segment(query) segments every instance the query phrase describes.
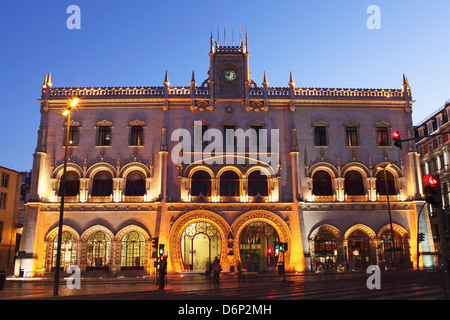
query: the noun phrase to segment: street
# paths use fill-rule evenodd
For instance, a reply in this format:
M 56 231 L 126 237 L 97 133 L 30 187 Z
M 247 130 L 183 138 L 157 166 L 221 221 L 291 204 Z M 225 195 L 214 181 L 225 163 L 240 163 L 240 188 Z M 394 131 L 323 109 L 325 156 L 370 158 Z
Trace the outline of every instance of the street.
M 263 299 L 282 300 L 440 300 L 446 299 L 444 292 L 442 278 L 442 272 L 438 270 L 428 271 L 386 271 L 381 273 L 380 279 L 381 289 L 369 289 L 366 283 L 370 275 L 362 272 L 358 272 L 310 274 L 287 274 L 285 282 L 281 276 L 260 275 L 239 281 L 234 274 L 222 274 L 220 284 L 213 284 L 207 276 L 198 274 L 185 274 L 169 275 L 167 284 L 164 290 L 158 289 L 152 276 L 135 278 L 127 277 L 112 277 L 82 278 L 80 289 L 69 289 L 66 279 L 60 281 L 59 297 L 53 297 L 53 279 L 49 278 L 34 280 L 7 279 L 4 290 L 0 294 L 0 300 L 45 300 L 49 299 L 70 300 L 259 300 Z

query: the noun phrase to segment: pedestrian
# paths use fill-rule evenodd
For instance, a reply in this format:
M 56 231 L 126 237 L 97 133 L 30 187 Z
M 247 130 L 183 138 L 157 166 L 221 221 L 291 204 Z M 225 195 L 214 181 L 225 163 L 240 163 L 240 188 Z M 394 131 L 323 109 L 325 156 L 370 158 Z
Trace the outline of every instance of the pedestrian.
M 165 285 L 165 280 L 167 268 L 167 263 L 166 258 L 163 258 L 161 262 L 160 261 L 159 278 L 159 289 L 164 289 Z
M 215 283 L 219 284 L 219 281 L 220 273 L 222 270 L 220 263 L 220 262 L 217 257 L 216 258 L 213 264 L 213 283 Z

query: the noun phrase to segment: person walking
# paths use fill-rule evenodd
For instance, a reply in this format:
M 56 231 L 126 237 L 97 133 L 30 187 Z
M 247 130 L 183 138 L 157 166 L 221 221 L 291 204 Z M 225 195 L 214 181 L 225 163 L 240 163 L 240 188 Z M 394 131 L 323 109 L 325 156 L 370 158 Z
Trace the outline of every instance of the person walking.
M 219 284 L 219 281 L 220 273 L 222 270 L 220 263 L 220 262 L 217 257 L 216 258 L 213 264 L 213 283 L 215 283 Z

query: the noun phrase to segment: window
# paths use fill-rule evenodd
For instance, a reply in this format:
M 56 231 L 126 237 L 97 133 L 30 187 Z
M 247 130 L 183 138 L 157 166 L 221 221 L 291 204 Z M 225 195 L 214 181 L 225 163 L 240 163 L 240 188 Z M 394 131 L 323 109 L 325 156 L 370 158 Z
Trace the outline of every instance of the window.
M 385 170 L 381 170 L 377 172 L 376 177 L 376 185 L 377 191 L 379 195 L 387 195 L 386 188 L 384 173 Z M 396 195 L 395 179 L 392 173 L 386 170 L 387 186 L 388 194 L 391 195 Z
M 63 269 L 65 265 L 77 265 L 77 252 L 78 242 L 76 238 L 72 233 L 65 231 L 62 232 L 61 255 L 60 264 L 60 268 Z M 58 235 L 53 240 L 53 253 L 52 268 L 54 269 L 56 266 L 56 260 L 58 244 Z
M 355 126 L 346 126 L 346 145 L 349 146 L 358 146 L 359 144 L 358 145 L 357 127 Z
M 236 172 L 230 171 L 226 171 L 221 175 L 220 180 L 220 195 L 223 196 L 239 196 L 239 177 Z
M 205 171 L 199 170 L 201 171 L 197 171 L 192 175 L 191 184 L 191 195 L 194 196 L 198 196 L 201 194 L 204 196 L 210 196 L 211 194 L 211 178 L 209 174 Z
M 79 127 L 77 126 L 70 126 L 69 131 L 69 146 L 78 146 L 79 140 Z M 65 133 L 63 136 L 63 146 L 65 146 L 66 140 L 66 135 Z M 66 131 L 64 132 L 66 133 Z
M 262 134 L 262 129 L 264 129 L 265 128 L 261 125 L 252 125 L 250 128 L 254 130 L 256 135 L 256 141 L 252 143 L 259 147 L 260 143 L 263 143 L 264 141 L 264 139 L 261 139 L 260 134 Z
M 87 239 L 87 250 L 86 259 L 88 269 L 105 269 L 109 265 L 111 246 L 111 240 L 110 236 L 100 231 L 97 231 Z
M 143 126 L 132 126 L 131 129 L 130 145 L 135 146 L 139 146 L 143 145 Z
M 100 146 L 110 146 L 111 142 L 111 126 L 99 126 L 98 133 L 98 141 L 97 145 Z
M 378 127 L 376 128 L 377 136 L 377 145 L 380 146 L 389 146 L 388 133 L 388 128 L 386 127 Z
M 6 207 L 6 202 L 7 194 L 5 193 L 0 193 L 0 209 L 5 209 Z
M 94 177 L 92 191 L 92 196 L 110 196 L 112 193 L 112 179 L 111 175 L 107 172 L 98 172 Z
M 127 176 L 125 192 L 125 196 L 142 196 L 144 195 L 146 190 L 145 185 L 145 178 L 141 172 L 135 171 L 134 171 Z
M 224 132 L 224 136 L 223 134 L 224 140 L 224 144 L 225 148 L 227 147 L 231 147 L 236 145 L 235 140 L 235 132 L 234 132 L 236 127 L 233 125 L 225 125 L 223 128 Z
M 314 127 L 315 139 L 315 146 L 327 146 L 326 131 L 326 127 L 324 126 L 316 126 Z
M 122 240 L 122 244 L 121 267 L 125 269 L 143 269 L 145 257 L 145 238 L 139 233 L 135 231 L 131 231 L 130 233 L 124 236 Z
M 259 171 L 253 171 L 248 177 L 248 190 L 249 196 L 257 196 L 258 194 L 261 196 L 267 196 L 268 194 L 268 185 L 267 176 Z
M 80 187 L 80 181 L 78 175 L 74 172 L 67 172 L 66 185 L 64 195 L 69 197 L 73 197 L 78 195 Z M 60 184 L 59 192 L 59 196 L 61 196 L 62 188 L 63 177 L 61 177 Z
M 327 172 L 323 170 L 322 170 L 315 172 L 313 176 L 313 194 L 317 196 L 328 196 L 333 195 L 332 184 L 331 175 Z
M 8 188 L 6 187 L 8 187 L 9 175 L 5 173 L 2 173 L 2 181 L 1 183 L 2 187 Z
M 360 172 L 359 172 L 355 170 L 351 170 L 346 173 L 344 177 L 345 181 L 344 185 L 346 194 L 350 196 L 359 195 L 363 195 L 365 194 L 364 189 L 363 177 Z

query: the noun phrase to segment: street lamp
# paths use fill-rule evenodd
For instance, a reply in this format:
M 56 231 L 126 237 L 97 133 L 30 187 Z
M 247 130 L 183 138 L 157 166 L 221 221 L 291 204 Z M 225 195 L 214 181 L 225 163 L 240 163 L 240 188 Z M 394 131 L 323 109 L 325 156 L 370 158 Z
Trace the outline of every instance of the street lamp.
M 383 170 L 384 172 L 384 179 L 386 194 L 388 209 L 390 225 L 391 237 L 391 249 L 394 255 L 392 256 L 396 257 L 395 251 L 394 240 L 394 235 L 392 219 L 390 207 L 389 194 L 388 186 L 387 181 L 386 168 L 387 168 L 395 164 L 396 162 L 386 164 L 382 165 L 378 165 L 376 168 L 378 170 Z
M 70 128 L 70 120 L 71 110 L 76 107 L 80 99 L 78 98 L 73 98 L 71 101 L 69 106 L 62 112 L 61 116 L 67 116 L 67 127 L 65 145 L 65 154 L 64 161 L 63 172 L 60 190 L 60 195 L 61 199 L 60 206 L 60 212 L 58 232 L 58 241 L 55 270 L 54 287 L 53 295 L 56 296 L 58 295 L 59 280 L 61 259 L 62 233 L 63 224 L 64 206 L 64 201 L 66 185 L 66 175 L 68 156 L 68 151 Z

